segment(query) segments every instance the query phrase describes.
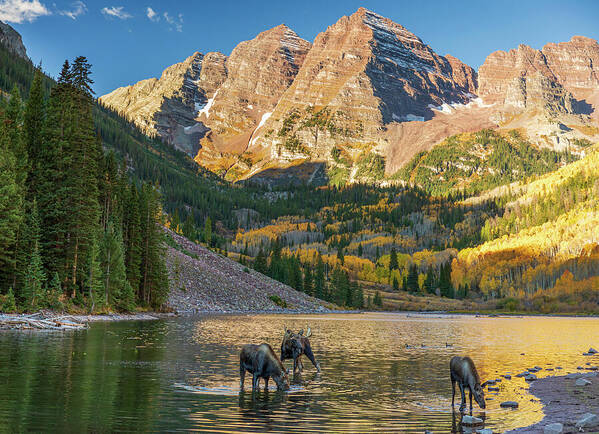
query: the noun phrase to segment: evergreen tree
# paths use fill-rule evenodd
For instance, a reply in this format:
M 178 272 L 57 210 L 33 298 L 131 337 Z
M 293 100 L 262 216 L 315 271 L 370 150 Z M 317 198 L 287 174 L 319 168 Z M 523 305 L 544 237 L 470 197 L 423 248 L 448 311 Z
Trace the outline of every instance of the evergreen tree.
M 210 217 L 209 216 L 205 218 L 204 236 L 204 240 L 206 244 L 210 246 L 210 245 L 212 238 L 212 221 Z
M 96 236 L 93 236 L 90 248 L 88 251 L 87 274 L 85 284 L 85 292 L 89 299 L 90 308 L 90 312 L 94 313 L 97 307 L 103 307 L 106 300 L 106 293 L 104 284 L 105 280 L 102 272 L 103 268 L 102 269 L 101 255 L 105 252 L 101 252 L 100 245 Z M 54 276 L 58 277 L 57 272 Z
M 254 261 L 254 269 L 260 273 L 265 274 L 266 274 L 267 270 L 267 261 L 263 251 L 261 247 L 256 258 Z
M 391 251 L 390 255 L 389 268 L 391 271 L 399 268 L 397 254 L 395 248 L 392 248 Z
M 451 282 L 451 264 L 449 262 L 441 266 L 439 284 L 440 291 L 442 296 L 450 298 L 454 297 L 453 296 L 453 288 Z
M 156 309 L 161 307 L 167 299 L 168 293 L 168 275 L 165 262 L 164 234 L 161 227 L 161 209 L 159 192 L 152 186 L 147 184 L 142 187 L 140 198 L 141 208 L 140 216 L 142 245 L 141 282 L 138 297 L 143 303 Z
M 354 296 L 354 301 L 353 306 L 359 309 L 365 308 L 364 307 L 364 293 L 363 289 L 361 285 L 357 284 L 357 289 Z
M 33 203 L 26 203 L 27 212 L 21 224 L 16 252 L 15 272 L 12 285 L 16 288 L 22 288 L 29 261 L 33 252 L 35 246 L 40 244 L 41 236 L 41 223 L 37 206 L 37 202 L 34 198 Z
M 12 287 L 10 287 L 5 297 L 4 301 L 0 307 L 1 311 L 5 313 L 12 313 L 17 311 L 17 307 Z
M 406 282 L 407 286 L 407 290 L 414 293 L 419 291 L 418 272 L 418 268 L 416 264 L 412 264 L 409 268 L 409 270 Z
M 35 310 L 37 306 L 40 302 L 46 282 L 46 275 L 44 271 L 39 249 L 39 244 L 36 243 L 33 250 L 25 278 L 23 290 L 23 306 L 28 310 Z
M 17 181 L 18 180 L 16 160 L 13 153 L 4 142 L 0 146 L 0 288 L 4 287 L 11 286 L 14 281 L 15 271 L 15 252 L 18 239 L 18 235 L 23 216 L 23 192 Z
M 141 278 L 142 246 L 140 214 L 140 200 L 137 188 L 134 184 L 130 184 L 128 193 L 125 197 L 126 203 L 123 209 L 123 236 L 125 248 L 125 263 L 127 271 L 127 279 L 135 293 L 138 293 L 140 286 Z
M 42 145 L 34 161 L 35 167 L 32 177 L 42 223 L 41 243 L 46 269 L 52 274 L 58 271 L 61 281 L 66 281 L 66 236 L 69 223 L 68 215 L 69 211 L 68 201 L 70 194 L 70 188 L 67 184 L 66 179 L 71 163 L 71 157 L 68 151 L 68 143 L 70 139 L 72 126 L 72 108 L 70 73 L 70 64 L 65 61 L 56 86 L 52 88 L 47 108 L 42 137 Z
M 45 303 L 47 307 L 54 310 L 58 310 L 63 307 L 60 298 L 62 294 L 62 290 L 59 275 L 55 272 L 52 279 L 46 292 L 46 298 Z
M 67 202 L 68 211 L 67 218 L 67 262 L 68 276 L 72 290 L 71 297 L 75 297 L 79 281 L 85 277 L 85 267 L 82 266 L 91 242 L 92 234 L 98 229 L 99 214 L 97 173 L 100 157 L 97 145 L 92 113 L 93 104 L 91 86 L 93 82 L 90 77 L 91 67 L 84 56 L 75 58 L 71 71 L 71 81 L 72 85 L 70 90 L 73 103 L 72 109 L 73 117 L 71 136 L 68 142 L 67 152 L 70 156 L 70 166 L 67 172 L 66 183 L 70 190 Z
M 429 266 L 424 283 L 424 288 L 423 288 L 426 293 L 433 294 L 435 293 L 435 289 L 436 285 L 434 272 L 431 266 Z
M 394 291 L 398 291 L 399 289 L 399 283 L 396 275 L 395 277 L 394 275 L 393 280 L 393 289 Z
M 303 288 L 304 292 L 309 295 L 314 295 L 314 279 L 312 270 L 311 266 L 308 265 L 304 267 L 304 271 Z
M 126 278 L 126 272 L 124 260 L 124 251 L 121 234 L 118 228 L 110 221 L 104 234 L 101 246 L 101 266 L 104 291 L 104 299 L 108 305 L 117 305 L 125 286 L 128 282 Z M 95 284 L 93 273 L 87 289 L 91 288 L 93 293 Z M 93 261 L 93 253 L 90 257 L 90 261 Z
M 36 196 L 37 192 L 36 176 L 38 169 L 43 163 L 40 159 L 40 152 L 43 146 L 43 131 L 45 119 L 45 105 L 42 78 L 43 80 L 43 74 L 40 68 L 36 68 L 33 81 L 25 108 L 23 128 L 24 140 L 27 152 L 29 163 L 28 190 L 30 198 Z
M 377 290 L 375 293 L 375 295 L 372 303 L 376 306 L 380 308 L 383 306 L 383 303 L 381 295 L 379 291 Z
M 324 299 L 326 294 L 325 281 L 325 270 L 324 263 L 319 252 L 318 254 L 316 268 L 314 279 L 314 296 L 320 299 Z

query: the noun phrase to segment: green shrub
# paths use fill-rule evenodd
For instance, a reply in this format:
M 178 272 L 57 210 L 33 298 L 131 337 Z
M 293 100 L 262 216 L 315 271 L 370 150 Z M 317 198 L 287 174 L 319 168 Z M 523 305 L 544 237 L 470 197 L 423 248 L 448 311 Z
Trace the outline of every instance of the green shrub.
M 287 308 L 287 303 L 277 295 L 273 295 L 269 296 L 269 299 L 278 306 L 282 308 Z

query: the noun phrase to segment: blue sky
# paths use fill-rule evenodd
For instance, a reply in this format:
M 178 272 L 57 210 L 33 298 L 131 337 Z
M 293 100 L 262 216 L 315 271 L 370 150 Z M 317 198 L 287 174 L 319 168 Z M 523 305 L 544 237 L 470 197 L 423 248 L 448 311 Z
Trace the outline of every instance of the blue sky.
M 229 0 L 211 1 L 195 0 L 166 2 L 151 0 L 137 1 L 110 0 L 94 1 L 0 0 L 0 20 L 7 21 L 22 34 L 29 55 L 35 63 L 42 61 L 45 70 L 53 75 L 57 74 L 64 59 L 85 54 L 93 65 L 96 92 L 99 97 L 117 87 L 160 75 L 164 68 L 185 58 L 195 52 L 220 51 L 228 55 L 239 41 L 250 39 L 263 30 L 285 23 L 309 41 L 344 15 L 349 15 L 362 5 L 399 23 L 418 36 L 440 54 L 452 54 L 475 68 L 481 65 L 488 54 L 499 49 L 508 50 L 523 43 L 539 49 L 547 42 L 568 41 L 574 34 L 599 39 L 599 1 L 484 0 L 466 1 L 336 0 L 312 0 L 290 1 L 281 0 L 245 1 Z

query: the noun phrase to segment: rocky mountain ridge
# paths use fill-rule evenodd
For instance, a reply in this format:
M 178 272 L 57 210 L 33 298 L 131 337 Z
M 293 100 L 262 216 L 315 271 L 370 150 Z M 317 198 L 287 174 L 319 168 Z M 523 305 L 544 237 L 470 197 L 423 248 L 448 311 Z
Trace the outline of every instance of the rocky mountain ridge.
M 151 134 L 157 134 L 173 145 L 188 152 L 200 164 L 230 180 L 247 179 L 274 171 L 293 170 L 294 176 L 302 172 L 304 181 L 315 178 L 307 162 L 325 162 L 331 175 L 342 178 L 344 182 L 379 180 L 394 173 L 420 151 L 426 151 L 450 135 L 487 128 L 520 130 L 539 146 L 558 150 L 574 146 L 578 139 L 599 140 L 599 44 L 591 39 L 575 35 L 569 42 L 547 44 L 541 51 L 524 45 L 508 52 L 498 51 L 489 55 L 478 72 L 455 57 L 439 55 L 415 35 L 400 25 L 371 11 L 362 8 L 321 32 L 310 45 L 284 24 L 263 32 L 251 40 L 240 43 L 228 57 L 219 53 L 195 54 L 183 62 L 167 69 L 159 80 L 151 79 L 113 92 L 100 98 L 102 103 L 118 111 Z M 296 166 L 306 166 L 306 170 L 296 170 Z
M 19 56 L 27 59 L 26 49 L 22 41 L 21 35 L 9 25 L 1 21 L 0 22 L 0 43 Z

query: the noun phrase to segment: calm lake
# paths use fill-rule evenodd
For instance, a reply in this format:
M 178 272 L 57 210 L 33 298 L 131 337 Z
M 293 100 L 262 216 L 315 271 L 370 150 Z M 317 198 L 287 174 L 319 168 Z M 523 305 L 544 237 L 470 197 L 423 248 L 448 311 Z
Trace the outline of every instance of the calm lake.
M 470 355 L 475 361 L 483 381 L 507 373 L 514 374 L 537 365 L 544 368 L 537 376 L 576 372 L 576 367 L 592 360 L 580 354 L 591 346 L 599 347 L 599 319 L 531 317 L 519 318 L 478 318 L 471 316 L 396 314 L 359 314 L 351 315 L 305 315 L 211 316 L 149 321 L 97 323 L 82 332 L 0 332 L 0 431 L 78 432 L 137 431 L 265 432 L 371 432 L 421 432 L 425 429 L 448 433 L 459 420 L 451 412 L 451 387 L 448 364 L 453 355 Z M 308 324 L 312 327 L 312 347 L 323 368 L 320 376 L 305 357 L 303 377 L 294 379 L 289 393 L 262 392 L 252 397 L 250 375 L 245 393 L 239 393 L 239 350 L 243 344 L 269 342 L 278 354 L 285 325 L 298 330 Z M 484 414 L 476 406 L 473 415 L 486 418 L 486 427 L 500 432 L 538 422 L 542 417 L 542 406 L 527 392 L 528 386 L 521 377 L 499 383 L 500 392 L 487 394 L 489 400 Z M 518 410 L 500 409 L 499 403 L 506 400 L 519 401 Z M 564 369 L 552 372 L 544 370 L 559 366 Z

